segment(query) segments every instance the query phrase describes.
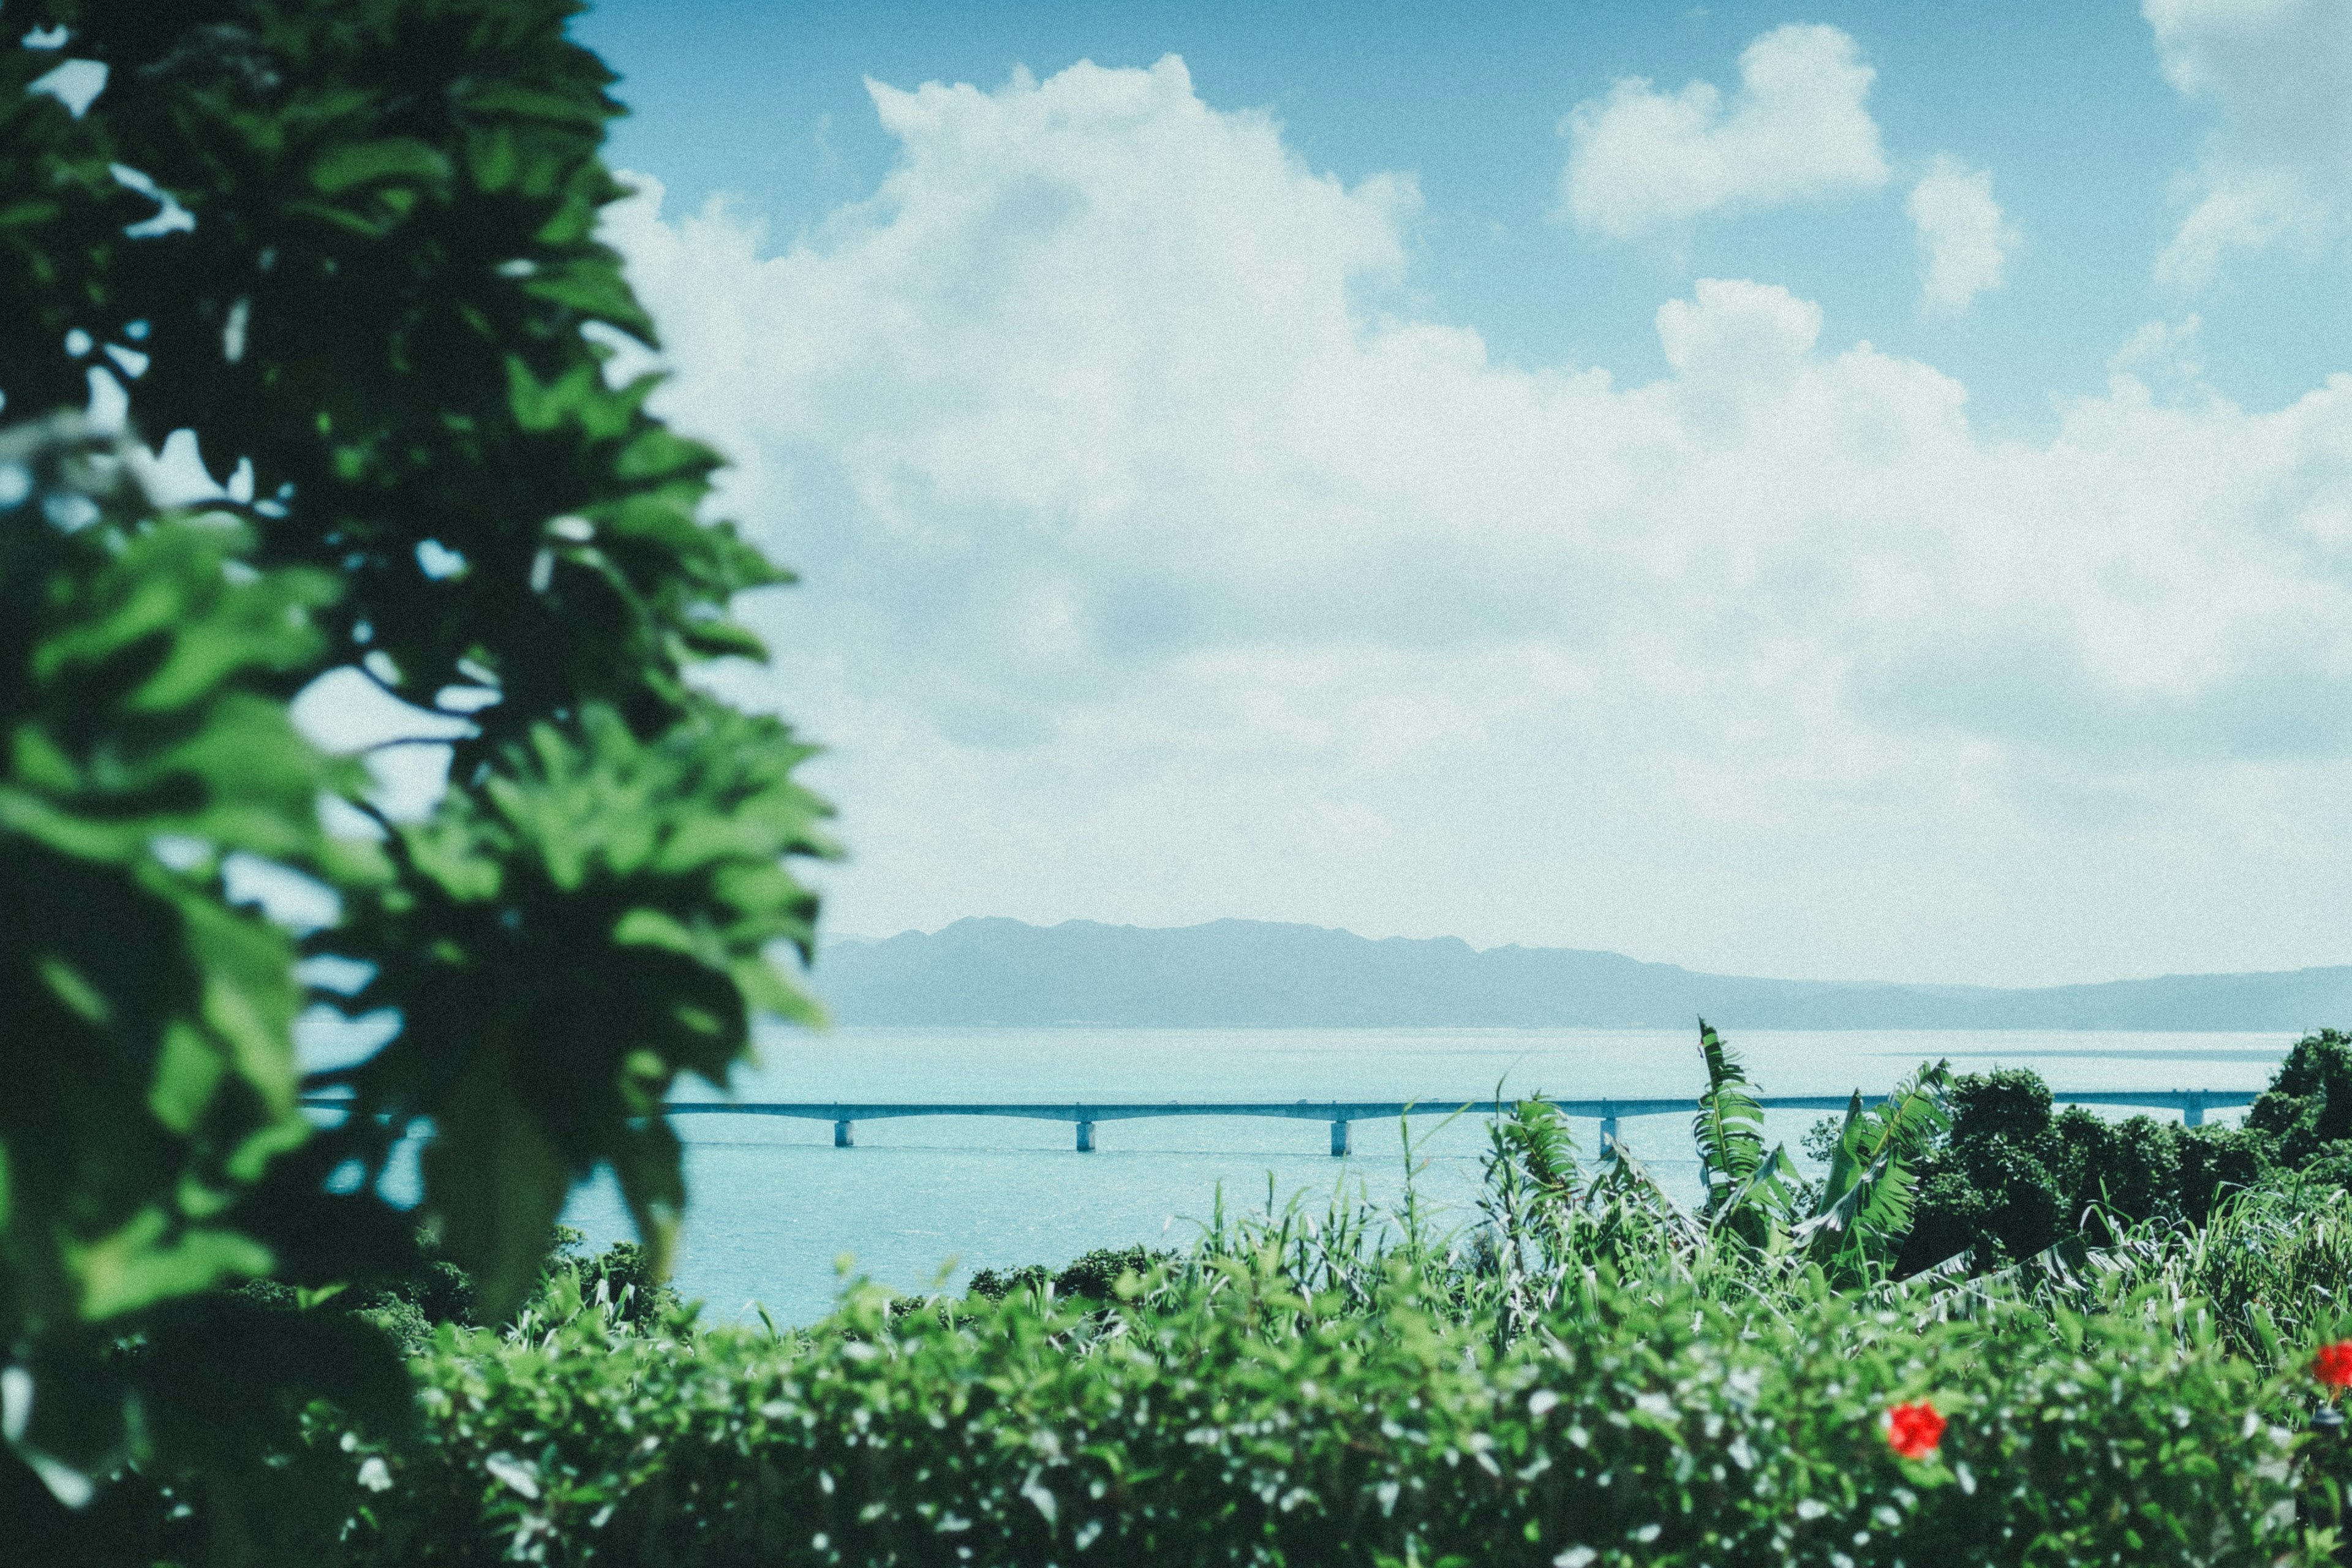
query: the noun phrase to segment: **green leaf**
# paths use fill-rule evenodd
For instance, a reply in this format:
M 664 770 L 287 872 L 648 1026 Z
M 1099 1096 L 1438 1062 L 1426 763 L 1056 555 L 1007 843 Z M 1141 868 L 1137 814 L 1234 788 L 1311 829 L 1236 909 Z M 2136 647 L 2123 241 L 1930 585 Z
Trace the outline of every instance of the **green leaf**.
M 1701 1096 L 1692 1132 L 1708 1173 L 1708 1212 L 1715 1212 L 1727 1194 L 1753 1176 L 1763 1159 L 1762 1114 L 1738 1058 L 1712 1027 L 1700 1019 L 1700 1047 L 1708 1076 L 1707 1087 Z
M 192 1133 L 199 1127 L 227 1072 L 227 1065 L 202 1032 L 185 1020 L 173 1020 L 166 1028 L 148 1102 L 158 1121 L 177 1133 Z
M 312 184 L 324 195 L 338 195 L 356 186 L 392 178 L 439 183 L 447 179 L 452 170 L 447 156 L 438 149 L 415 138 L 398 137 L 344 143 L 331 148 L 314 160 L 309 172 Z
M 81 1285 L 80 1313 L 88 1321 L 103 1321 L 163 1300 L 208 1289 L 226 1279 L 265 1276 L 274 1264 L 271 1251 L 251 1237 L 232 1230 L 200 1226 L 176 1227 L 162 1205 L 150 1205 L 117 1229 L 93 1242 L 68 1248 L 68 1260 Z
M 614 111 L 598 94 L 551 91 L 517 83 L 493 81 L 481 85 L 469 84 L 460 100 L 469 115 L 501 115 L 576 126 L 597 132 Z
M 535 276 L 523 284 L 523 290 L 532 297 L 572 309 L 630 333 L 651 337 L 654 327 L 624 279 L 617 263 L 600 260 L 577 260 L 560 272 Z
M 483 1310 L 497 1320 L 509 1315 L 534 1284 L 571 1181 L 563 1161 L 532 1110 L 516 1094 L 509 1075 L 507 1051 L 489 1042 L 444 1100 L 433 1107 L 434 1134 L 423 1155 L 426 1207 L 442 1221 L 442 1245 L 475 1280 Z
M 551 382 L 541 382 L 520 356 L 509 356 L 507 361 L 509 407 L 520 427 L 528 432 L 550 431 L 569 417 L 578 420 L 584 410 L 592 406 L 601 388 L 596 366 L 583 363 Z

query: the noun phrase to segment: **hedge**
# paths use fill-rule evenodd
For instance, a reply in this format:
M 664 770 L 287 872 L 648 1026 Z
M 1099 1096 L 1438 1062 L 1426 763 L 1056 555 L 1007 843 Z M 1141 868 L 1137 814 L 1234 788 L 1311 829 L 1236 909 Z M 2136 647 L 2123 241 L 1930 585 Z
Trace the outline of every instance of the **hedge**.
M 1402 1268 L 1369 1313 L 1283 1294 L 1280 1278 L 1228 1263 L 1208 1283 L 1142 1292 L 1130 1276 L 1114 1305 L 1073 1312 L 1039 1291 L 908 1311 L 862 1288 L 817 1329 L 788 1336 L 730 1330 L 628 1333 L 593 1313 L 536 1338 L 445 1332 L 422 1360 L 427 1436 L 396 1450 L 322 1420 L 308 1462 L 337 1468 L 355 1502 L 338 1552 L 355 1563 L 867 1564 L 1552 1564 L 1578 1568 L 1665 1564 L 2265 1564 L 2330 1560 L 2329 1488 L 2312 1472 L 2341 1468 L 2336 1439 L 2303 1431 L 2308 1399 L 2226 1352 L 2201 1316 L 2146 1297 L 2083 1317 L 1990 1303 L 1972 1320 L 1936 1323 L 1830 1295 L 1758 1320 L 1676 1291 L 1591 1284 L 1573 1312 L 1508 1344 L 1430 1308 Z M 1937 1452 L 1915 1461 L 1893 1451 L 1885 1425 L 1893 1405 L 1927 1401 L 1948 1420 Z

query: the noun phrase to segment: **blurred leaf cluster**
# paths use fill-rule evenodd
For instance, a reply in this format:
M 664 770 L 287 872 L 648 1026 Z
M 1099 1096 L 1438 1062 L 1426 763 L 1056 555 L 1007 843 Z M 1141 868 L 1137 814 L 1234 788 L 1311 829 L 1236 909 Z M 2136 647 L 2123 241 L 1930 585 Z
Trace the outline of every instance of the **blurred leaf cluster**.
M 11 7 L 0 75 L 0 1365 L 8 1394 L 0 1501 L 65 1533 L 104 1514 L 106 1482 L 197 1489 L 224 1561 L 271 1546 L 269 1485 L 306 1398 L 325 1391 L 394 1425 L 406 1388 L 386 1335 L 358 1314 L 310 1307 L 416 1275 L 422 1229 L 499 1321 L 534 1288 L 564 1194 L 609 1165 L 642 1231 L 644 1279 L 658 1285 L 684 1195 L 677 1149 L 656 1109 L 679 1072 L 723 1084 L 759 1012 L 814 1016 L 775 960 L 813 951 L 815 900 L 786 862 L 828 852 L 822 805 L 793 777 L 807 751 L 780 721 L 731 709 L 692 679 L 697 665 L 764 654 L 730 610 L 735 595 L 788 580 L 730 526 L 701 516 L 718 457 L 646 413 L 655 336 L 595 224 L 622 190 L 600 160 L 611 73 L 565 36 L 572 0 L 36 0 Z M 429 809 L 395 816 L 359 761 L 325 755 L 289 721 L 293 698 L 342 682 L 397 718 L 382 750 L 445 743 L 448 784 Z M 304 1078 L 292 1044 L 295 1016 L 320 1004 L 394 1026 L 373 1054 Z M 336 913 L 296 932 L 230 896 L 304 884 Z M 156 505 L 160 457 L 201 462 L 218 493 L 193 509 Z M 428 1131 L 421 1208 L 386 1195 L 404 1141 Z M 265 1277 L 296 1296 L 294 1314 L 225 1286 Z M 305 990 L 297 973 L 341 977 L 337 994 Z

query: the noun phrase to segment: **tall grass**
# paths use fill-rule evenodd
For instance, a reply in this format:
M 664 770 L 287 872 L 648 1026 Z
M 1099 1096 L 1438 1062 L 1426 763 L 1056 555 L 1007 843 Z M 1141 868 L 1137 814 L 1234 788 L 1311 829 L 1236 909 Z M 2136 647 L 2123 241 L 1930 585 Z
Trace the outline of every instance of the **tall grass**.
M 1422 1310 L 1488 1337 L 1498 1351 L 1538 1331 L 1557 1335 L 1596 1321 L 1629 1291 L 1650 1300 L 1719 1305 L 1755 1323 L 1821 1322 L 1824 1297 L 1847 1299 L 1857 1332 L 1900 1332 L 2030 1308 L 2063 1336 L 2068 1317 L 2122 1311 L 2174 1325 L 2188 1339 L 2211 1334 L 2267 1373 L 2288 1365 L 2316 1340 L 2352 1326 L 2352 1191 L 2294 1176 L 2226 1196 L 2204 1224 L 2105 1215 L 2087 1233 L 2113 1238 L 2096 1247 L 2081 1235 L 1994 1273 L 1970 1276 L 1964 1257 L 1910 1278 L 1894 1278 L 1885 1253 L 1862 1255 L 1832 1268 L 1801 1244 L 1757 1240 L 1675 1202 L 1633 1155 L 1615 1147 L 1587 1162 L 1556 1108 L 1533 1099 L 1489 1122 L 1480 1196 L 1470 1214 L 1446 1216 L 1427 1206 L 1415 1182 L 1423 1165 L 1416 1139 L 1404 1132 L 1402 1195 L 1386 1206 L 1344 1186 L 1318 1204 L 1269 1188 L 1262 1207 L 1231 1207 L 1222 1191 L 1193 1247 L 1162 1267 L 1123 1282 L 1125 1298 L 1148 1316 L 1156 1305 L 1243 1289 L 1268 1298 L 1262 1310 L 1313 1317 L 1379 1313 L 1406 1279 Z M 1087 1337 L 1083 1316 L 1074 1327 L 1074 1349 Z

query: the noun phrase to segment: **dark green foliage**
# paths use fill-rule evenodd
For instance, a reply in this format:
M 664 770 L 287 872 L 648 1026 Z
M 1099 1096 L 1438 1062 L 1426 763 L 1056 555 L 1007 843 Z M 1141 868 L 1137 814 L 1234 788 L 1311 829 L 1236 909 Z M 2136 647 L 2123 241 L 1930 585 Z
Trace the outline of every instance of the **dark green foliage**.
M 476 1289 L 467 1276 L 427 1242 L 407 1271 L 364 1291 L 339 1289 L 312 1292 L 272 1279 L 251 1280 L 231 1293 L 239 1299 L 281 1313 L 340 1314 L 354 1317 L 388 1335 L 406 1358 L 424 1353 L 444 1326 L 466 1331 L 484 1327 Z M 646 1249 L 635 1242 L 616 1242 L 601 1253 L 583 1256 L 581 1232 L 559 1225 L 554 1247 L 544 1260 L 538 1288 L 510 1319 L 489 1326 L 503 1329 L 570 1318 L 582 1303 L 598 1306 L 616 1329 L 646 1329 L 662 1323 L 684 1310 L 684 1303 L 666 1279 L 655 1275 Z M 561 1299 L 574 1304 L 560 1312 L 552 1304 Z
M 2111 1239 L 2116 1222 L 2143 1222 L 2177 1212 L 2181 1207 L 2182 1129 L 2139 1115 L 2111 1122 L 2082 1107 L 2070 1107 L 2053 1120 L 2052 1130 L 2063 1152 L 2058 1175 L 2061 1190 L 2069 1194 L 2068 1212 L 2074 1222 L 2097 1240 Z
M 1958 1257 L 1980 1271 L 2028 1258 L 2076 1235 L 2104 1245 L 2133 1225 L 2161 1220 L 2201 1224 L 2228 1194 L 2252 1186 L 2273 1169 L 2277 1133 L 2255 1128 L 2187 1128 L 2138 1115 L 2112 1123 L 2079 1107 L 2053 1116 L 2047 1085 L 2028 1068 L 1956 1079 L 1950 1098 L 1954 1116 L 1949 1132 L 1920 1163 L 1916 1219 L 1897 1267 L 1911 1274 Z M 2288 1104 L 2274 1090 L 2257 1104 Z
M 2249 1110 L 2245 1125 L 2276 1140 L 2278 1160 L 2291 1167 L 2305 1164 L 2352 1137 L 2352 1036 L 2327 1027 L 2297 1042 L 2274 1076 L 2271 1087 Z
M 2025 1258 L 2070 1237 L 2107 1245 L 2135 1226 L 2158 1221 L 2201 1225 L 2233 1194 L 2253 1189 L 2277 1170 L 2298 1170 L 2315 1185 L 2352 1185 L 2352 1036 L 2326 1028 L 2294 1045 L 2241 1128 L 2210 1126 L 2192 1129 L 2137 1116 L 2111 1123 L 2078 1107 L 2053 1116 L 2046 1085 L 2027 1069 L 2009 1069 L 1954 1081 L 1951 1131 L 1920 1164 L 1916 1219 L 1900 1258 L 1900 1271 L 1915 1273 L 1958 1256 L 1982 1270 Z
M 2190 1220 L 2210 1215 L 2227 1195 L 2253 1188 L 2274 1167 L 2274 1144 L 2268 1135 L 2251 1129 L 2210 1125 L 2195 1129 L 2183 1129 L 2175 1144 L 2179 1175 L 2178 1212 Z
M 1098 1303 L 1117 1299 L 1117 1283 L 1124 1275 L 1144 1279 L 1178 1260 L 1176 1254 L 1135 1244 L 1122 1248 L 1094 1248 L 1055 1272 L 1039 1264 L 1004 1269 L 989 1268 L 976 1271 L 968 1285 L 971 1296 L 997 1301 L 1016 1291 L 1043 1292 L 1049 1288 L 1055 1299 L 1077 1299 Z
M 2049 1131 L 2053 1107 L 2046 1083 L 2032 1069 L 2008 1068 L 1979 1075 L 1964 1075 L 1955 1080 L 1949 1093 L 1954 1141 L 1987 1142 L 1996 1140 L 2033 1147 Z
M 1002 1268 L 992 1268 L 977 1270 L 969 1282 L 969 1294 L 981 1299 L 997 1300 L 1019 1289 L 1041 1293 L 1053 1286 L 1055 1271 L 1045 1265 L 1033 1264 Z
M 580 1232 L 559 1226 L 557 1249 L 549 1258 L 541 1286 L 534 1298 L 541 1319 L 550 1315 L 545 1303 L 559 1286 L 586 1303 L 601 1305 L 614 1326 L 642 1330 L 657 1326 L 684 1310 L 684 1302 L 664 1274 L 656 1270 L 651 1254 L 639 1243 L 621 1241 L 593 1256 L 579 1256 Z
M 1957 1078 L 1951 1090 L 1952 1121 L 1948 1134 L 1921 1163 L 1917 1211 L 1897 1266 L 1902 1273 L 1916 1272 L 1956 1256 L 1965 1256 L 1979 1271 L 2032 1256 L 2053 1244 L 2079 1217 L 2072 1175 L 2081 1165 L 2056 1128 L 2047 1085 L 2029 1068 Z
M 420 1247 L 405 1270 L 378 1279 L 363 1289 L 340 1286 L 314 1291 L 270 1279 L 254 1279 L 236 1289 L 234 1295 L 283 1312 L 325 1312 L 354 1315 L 383 1331 L 404 1358 L 421 1353 L 442 1324 L 467 1329 L 480 1326 L 474 1287 L 466 1274 L 428 1242 Z
M 768 954 L 812 948 L 814 900 L 783 863 L 824 850 L 821 806 L 792 777 L 806 751 L 779 721 L 728 709 L 689 680 L 696 664 L 761 651 L 729 612 L 732 595 L 786 580 L 730 528 L 698 516 L 718 457 L 645 413 L 652 378 L 608 384 L 614 344 L 654 340 L 594 223 L 620 190 L 599 159 L 611 73 L 564 37 L 571 0 L 37 0 L 10 7 L 0 76 L 0 386 L 13 426 L 0 446 L 0 1352 L 34 1389 L 30 1421 L 0 1453 L 0 1494 L 79 1500 L 94 1482 L 170 1485 L 194 1473 L 223 1561 L 268 1550 L 303 1490 L 283 1415 L 307 1389 L 372 1408 L 398 1391 L 395 1345 L 454 1307 L 402 1291 L 423 1264 L 415 1222 L 376 1190 L 395 1142 L 429 1119 L 424 1218 L 498 1321 L 529 1295 L 568 1186 L 609 1164 L 644 1237 L 623 1287 L 659 1278 L 684 1195 L 677 1145 L 656 1108 L 681 1071 L 719 1083 L 746 1054 L 753 1012 L 811 1015 Z M 359 672 L 413 707 L 468 715 L 442 803 L 421 822 L 384 821 L 358 767 L 319 756 L 288 723 L 286 700 L 331 668 Z M 132 433 L 155 444 L 184 429 L 233 495 L 190 516 L 158 516 L 108 450 L 58 422 L 101 373 L 121 383 Z M 335 1005 L 399 1019 L 394 1041 L 357 1068 L 299 1083 L 289 1038 L 301 953 L 354 960 L 360 989 Z M 226 900 L 224 868 L 238 854 L 306 873 L 339 894 L 342 918 L 300 942 Z M 68 58 L 104 65 L 105 88 L 79 116 L 26 85 Z M 302 1089 L 351 1097 L 339 1125 L 313 1130 L 296 1104 Z M 338 795 L 372 837 L 324 837 L 320 795 Z M 218 1288 L 265 1277 L 297 1291 L 295 1309 Z

